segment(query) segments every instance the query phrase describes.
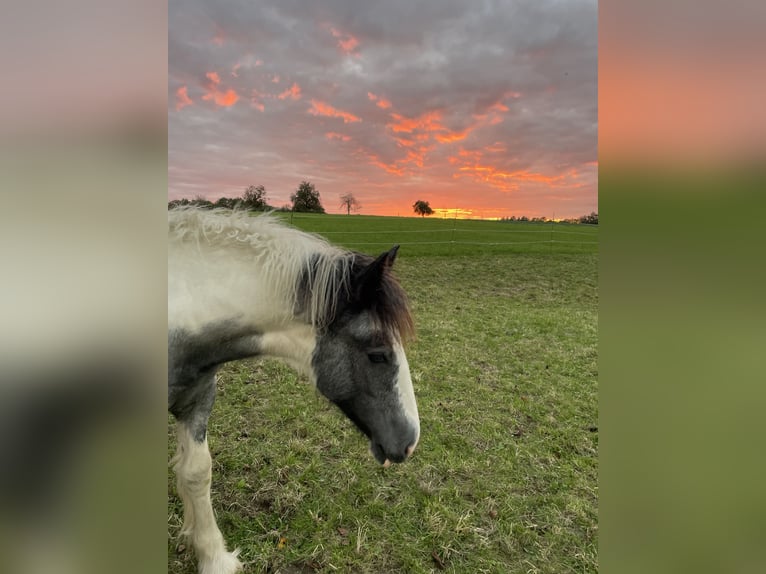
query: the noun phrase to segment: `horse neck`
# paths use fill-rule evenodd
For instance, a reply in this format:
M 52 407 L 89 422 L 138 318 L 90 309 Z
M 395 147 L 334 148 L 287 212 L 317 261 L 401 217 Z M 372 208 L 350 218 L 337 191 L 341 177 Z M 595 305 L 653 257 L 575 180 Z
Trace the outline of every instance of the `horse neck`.
M 260 339 L 261 343 L 261 355 L 281 359 L 301 373 L 309 377 L 313 383 L 314 373 L 311 367 L 312 360 L 316 344 L 317 331 L 314 327 L 304 322 L 295 321 L 279 326 L 275 326 L 271 329 L 263 333 Z

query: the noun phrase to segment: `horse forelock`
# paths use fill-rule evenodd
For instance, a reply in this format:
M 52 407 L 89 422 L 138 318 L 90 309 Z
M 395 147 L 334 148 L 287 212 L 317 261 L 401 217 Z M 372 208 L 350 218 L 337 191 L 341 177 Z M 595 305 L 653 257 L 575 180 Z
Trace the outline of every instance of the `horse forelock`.
M 381 285 L 376 293 L 377 297 L 372 303 L 372 309 L 375 317 L 382 325 L 385 331 L 396 333 L 402 342 L 414 339 L 414 324 L 407 295 L 397 279 L 387 268 L 382 277 Z
M 316 255 L 308 269 L 314 277 L 313 286 L 311 281 L 304 279 L 304 289 L 309 288 L 304 297 L 304 305 L 310 305 L 308 297 L 312 287 L 315 291 L 313 297 L 321 293 L 316 302 L 323 301 L 316 325 L 322 329 L 331 325 L 342 312 L 357 312 L 366 311 L 372 322 L 375 330 L 402 342 L 408 341 L 414 337 L 414 324 L 407 295 L 397 279 L 388 267 L 384 269 L 376 289 L 364 296 L 359 296 L 358 289 L 364 269 L 374 261 L 373 257 L 353 252 L 346 252 L 343 258 L 332 261 Z

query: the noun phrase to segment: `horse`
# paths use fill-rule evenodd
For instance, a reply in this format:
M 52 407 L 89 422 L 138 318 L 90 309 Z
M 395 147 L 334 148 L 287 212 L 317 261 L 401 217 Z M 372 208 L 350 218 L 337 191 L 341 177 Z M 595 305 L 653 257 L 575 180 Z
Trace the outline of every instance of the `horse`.
M 201 574 L 231 574 L 243 568 L 236 549 L 230 553 L 215 520 L 210 497 L 212 463 L 207 441 L 207 424 L 215 400 L 216 372 L 223 363 L 256 356 L 279 358 L 307 377 L 312 385 L 333 404 L 368 438 L 373 458 L 384 467 L 404 461 L 412 454 L 420 438 L 420 422 L 408 364 L 403 345 L 414 334 L 414 325 L 406 294 L 391 270 L 398 251 L 398 244 L 376 258 L 336 247 L 321 238 L 287 226 L 270 214 L 253 216 L 243 211 L 181 207 L 168 211 L 168 410 L 176 420 L 177 450 L 172 462 L 184 511 L 183 534 L 192 542 Z

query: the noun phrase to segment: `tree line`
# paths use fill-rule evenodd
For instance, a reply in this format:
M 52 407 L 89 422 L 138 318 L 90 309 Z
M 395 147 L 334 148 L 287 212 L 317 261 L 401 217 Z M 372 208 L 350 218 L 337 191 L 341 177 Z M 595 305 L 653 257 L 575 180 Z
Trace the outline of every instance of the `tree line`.
M 246 188 L 241 196 L 236 198 L 222 197 L 213 202 L 200 196 L 191 199 L 185 198 L 173 200 L 168 203 L 168 210 L 180 206 L 194 206 L 211 209 L 216 208 L 239 209 L 254 211 L 286 211 L 316 213 L 325 213 L 319 192 L 311 182 L 302 181 L 296 190 L 290 197 L 291 203 L 277 208 L 268 204 L 266 188 L 262 185 L 251 185 Z M 347 214 L 361 209 L 361 204 L 351 192 L 340 196 L 340 207 L 345 209 Z M 434 211 L 428 201 L 418 200 L 412 206 L 414 212 L 422 217 L 432 215 Z M 566 223 L 598 224 L 598 215 L 595 211 L 588 215 L 559 221 Z M 523 222 L 542 223 L 550 221 L 545 217 L 529 218 L 525 216 L 517 217 L 501 217 L 500 222 Z
M 197 196 L 193 199 L 184 198 L 168 201 L 168 210 L 180 206 L 195 206 L 210 209 L 216 208 L 239 209 L 254 211 L 289 211 L 302 212 L 325 213 L 325 210 L 321 203 L 320 193 L 311 182 L 303 181 L 290 197 L 291 203 L 278 207 L 268 204 L 266 188 L 262 185 L 256 186 L 252 185 L 248 186 L 240 197 L 222 197 L 213 202 L 201 196 Z M 341 196 L 344 201 L 350 202 L 349 211 L 358 204 L 351 194 L 347 194 L 351 199 Z
M 531 218 L 524 216 L 517 217 L 513 216 L 500 218 L 500 222 L 519 222 L 542 223 L 551 222 L 555 221 L 559 223 L 578 224 L 585 224 L 598 225 L 598 212 L 591 212 L 590 214 L 581 216 L 577 218 L 571 218 L 559 220 L 550 220 L 545 217 L 535 217 Z

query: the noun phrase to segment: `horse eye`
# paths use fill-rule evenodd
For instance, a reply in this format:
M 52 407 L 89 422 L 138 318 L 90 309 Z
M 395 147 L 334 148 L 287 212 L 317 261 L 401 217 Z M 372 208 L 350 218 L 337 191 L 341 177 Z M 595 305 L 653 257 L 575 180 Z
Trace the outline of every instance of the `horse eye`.
M 373 363 L 383 363 L 387 362 L 387 359 L 384 353 L 378 352 L 371 352 L 373 353 L 368 353 L 368 359 Z

